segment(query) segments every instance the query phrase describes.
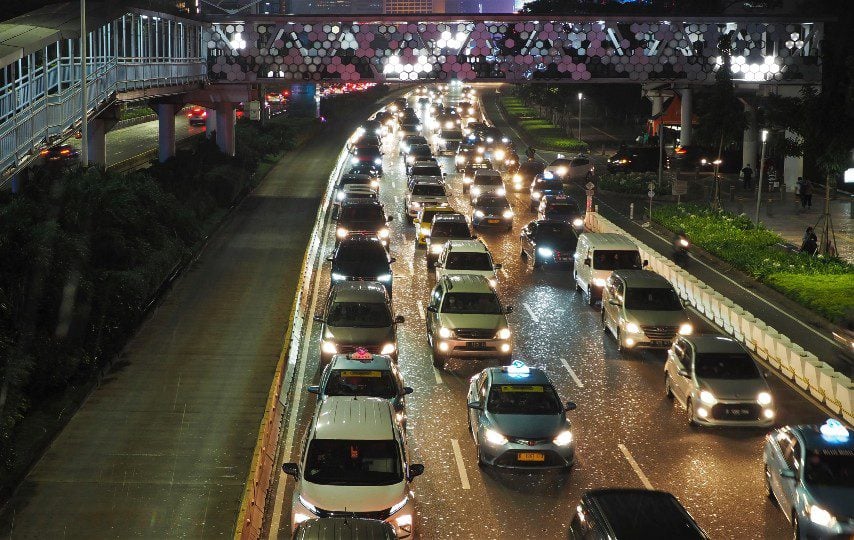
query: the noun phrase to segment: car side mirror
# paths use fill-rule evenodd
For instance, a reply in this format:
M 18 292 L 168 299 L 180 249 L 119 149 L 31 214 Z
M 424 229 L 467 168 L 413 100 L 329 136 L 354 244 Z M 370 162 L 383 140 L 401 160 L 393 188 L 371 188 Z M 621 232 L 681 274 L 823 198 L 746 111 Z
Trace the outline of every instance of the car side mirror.
M 403 390 L 403 394 L 406 395 L 412 394 L 414 391 L 415 390 L 411 387 L 404 387 Z
M 282 469 L 284 473 L 295 478 L 295 479 L 299 479 L 299 468 L 297 463 L 291 463 L 282 463 Z
M 797 472 L 791 469 L 785 469 L 781 471 L 780 472 L 780 476 L 784 478 L 792 479 L 793 480 L 797 480 Z
M 316 322 L 325 322 L 325 318 L 321 315 L 315 315 L 312 319 Z
M 388 215 L 386 219 L 387 222 L 392 222 L 394 220 L 394 216 L 392 215 Z
M 310 393 L 319 395 L 320 391 L 320 386 L 318 385 L 310 385 L 306 387 L 306 390 Z
M 408 469 L 407 480 L 412 481 L 416 477 L 422 475 L 424 472 L 424 464 L 411 464 Z
M 513 313 L 513 306 L 511 305 L 505 307 L 504 312 L 505 314 L 509 314 Z
M 496 263 L 493 265 L 495 270 L 498 270 L 502 268 L 502 264 L 500 263 Z
M 577 407 L 576 403 L 571 401 L 567 401 L 565 406 L 565 410 L 568 411 L 572 411 L 576 409 Z
M 470 402 L 468 403 L 468 407 L 469 409 L 478 410 L 483 410 L 483 406 L 478 402 L 476 401 L 474 402 Z
M 649 261 L 645 259 L 644 261 L 643 259 L 643 263 L 642 265 L 644 268 L 648 266 L 649 265 Z
M 394 320 L 395 323 L 397 324 L 401 324 L 405 322 L 405 320 L 404 316 L 401 315 L 397 315 Z
M 425 309 L 429 312 L 433 312 L 433 313 L 437 312 L 437 308 L 434 306 L 429 306 Z
M 676 373 L 681 376 L 686 378 L 690 377 L 690 373 L 685 369 L 681 369 Z
M 591 260 L 589 257 L 584 259 L 583 264 L 587 266 L 591 266 Z

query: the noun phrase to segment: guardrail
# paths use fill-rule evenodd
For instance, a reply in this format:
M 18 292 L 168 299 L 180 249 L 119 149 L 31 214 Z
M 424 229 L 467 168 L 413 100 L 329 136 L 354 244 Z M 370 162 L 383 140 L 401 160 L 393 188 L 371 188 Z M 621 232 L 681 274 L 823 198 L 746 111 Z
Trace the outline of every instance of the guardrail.
M 850 424 L 854 424 L 854 382 L 847 376 L 836 371 L 830 366 L 760 319 L 687 272 L 669 259 L 638 240 L 621 228 L 595 212 L 587 212 L 586 226 L 594 231 L 617 233 L 630 237 L 637 245 L 642 257 L 649 262 L 649 269 L 668 279 L 682 298 L 690 302 L 697 311 L 704 315 L 774 368 L 779 374 L 791 380 Z

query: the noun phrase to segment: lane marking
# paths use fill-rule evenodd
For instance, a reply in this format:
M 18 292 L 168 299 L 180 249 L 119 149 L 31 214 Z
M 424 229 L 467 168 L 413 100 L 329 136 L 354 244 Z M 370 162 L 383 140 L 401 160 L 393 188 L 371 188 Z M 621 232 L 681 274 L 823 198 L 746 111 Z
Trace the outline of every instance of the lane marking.
M 530 306 L 527 302 L 523 302 L 523 306 L 526 310 L 535 323 L 539 323 L 539 319 L 537 315 L 535 314 Z
M 573 370 L 568 363 L 566 359 L 560 358 L 561 362 L 573 380 L 579 388 L 584 388 L 584 386 Z
M 417 303 L 418 313 L 419 311 L 419 316 L 422 321 L 426 320 L 426 316 L 424 306 L 422 301 L 418 299 Z
M 456 439 L 451 439 L 451 443 L 453 450 L 463 490 L 470 490 L 470 485 L 464 464 L 459 444 Z
M 442 385 L 444 385 L 444 382 L 441 376 L 441 372 L 437 369 L 435 367 L 433 368 L 435 379 L 437 384 Z
M 635 460 L 625 445 L 621 443 L 617 445 L 621 451 L 626 459 L 645 487 L 646 489 L 650 490 L 654 489 L 652 485 Z

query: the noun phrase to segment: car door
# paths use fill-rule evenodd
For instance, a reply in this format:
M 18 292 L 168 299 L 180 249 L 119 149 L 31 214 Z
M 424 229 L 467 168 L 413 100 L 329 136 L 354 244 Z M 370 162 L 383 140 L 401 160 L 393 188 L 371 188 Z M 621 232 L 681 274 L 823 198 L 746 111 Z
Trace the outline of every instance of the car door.
M 468 398 L 469 402 L 478 402 L 481 406 L 481 408 L 485 408 L 486 402 L 485 398 L 487 382 L 487 377 L 485 372 L 481 372 L 476 381 L 474 387 L 474 393 L 469 395 Z M 469 409 L 469 418 L 473 436 L 474 436 L 476 440 L 476 435 L 479 429 L 480 420 L 484 410 Z
M 618 307 L 611 302 L 620 302 L 621 295 L 619 293 L 617 288 L 623 284 L 615 276 L 611 276 L 606 285 L 603 291 L 602 308 L 604 312 L 604 316 L 603 320 L 606 327 L 612 330 L 615 336 L 617 333 L 619 317 Z
M 441 279 L 445 272 L 445 266 L 450 249 L 450 245 L 445 245 L 442 250 L 437 260 L 435 267 L 436 276 L 437 280 Z
M 802 472 L 801 468 L 802 460 L 802 446 L 798 438 L 793 433 L 783 446 L 783 458 L 784 464 L 781 471 L 789 470 L 795 474 L 793 478 L 781 476 L 779 482 L 779 493 L 777 499 L 785 515 L 790 516 L 793 508 L 796 502 L 797 488 Z
M 673 348 L 675 354 L 674 371 L 671 375 L 671 382 L 674 394 L 680 402 L 687 405 L 687 400 L 693 386 L 693 363 L 692 358 L 693 352 L 687 342 L 679 339 Z M 683 371 L 685 374 L 680 374 L 679 371 Z
M 539 225 L 535 222 L 530 223 L 522 229 L 521 238 L 522 249 L 528 256 L 533 257 L 535 254 L 535 244 L 536 232 Z

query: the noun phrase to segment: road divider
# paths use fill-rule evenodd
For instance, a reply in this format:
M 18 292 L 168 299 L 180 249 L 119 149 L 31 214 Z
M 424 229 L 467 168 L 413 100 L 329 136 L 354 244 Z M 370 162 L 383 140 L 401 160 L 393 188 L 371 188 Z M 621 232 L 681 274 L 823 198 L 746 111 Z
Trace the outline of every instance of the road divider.
M 854 424 L 854 382 L 847 376 L 836 371 L 832 367 L 798 345 L 772 327 L 731 300 L 725 297 L 666 257 L 654 250 L 599 214 L 589 211 L 586 216 L 586 227 L 593 231 L 615 233 L 630 237 L 637 245 L 642 258 L 649 262 L 648 268 L 668 279 L 682 298 L 690 303 L 693 308 L 723 329 L 729 335 L 744 345 L 772 367 L 777 373 L 793 382 L 834 413 L 839 415 L 850 424 Z

